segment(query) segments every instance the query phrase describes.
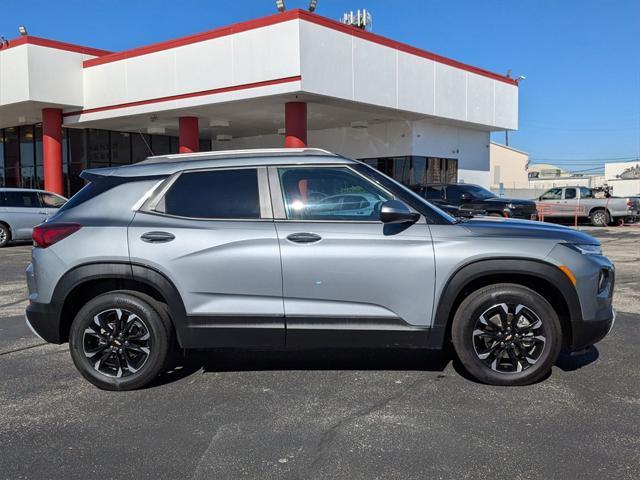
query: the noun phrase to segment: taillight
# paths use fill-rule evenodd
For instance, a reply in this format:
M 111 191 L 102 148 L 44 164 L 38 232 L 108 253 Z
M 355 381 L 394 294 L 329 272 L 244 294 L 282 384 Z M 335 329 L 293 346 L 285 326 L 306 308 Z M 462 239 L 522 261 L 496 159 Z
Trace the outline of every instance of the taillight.
M 82 225 L 69 223 L 43 223 L 33 228 L 32 237 L 35 247 L 46 248 L 56 243 L 74 233 L 80 229 Z
M 633 203 L 631 199 L 629 198 L 627 198 L 626 204 L 628 209 L 631 209 L 633 207 Z

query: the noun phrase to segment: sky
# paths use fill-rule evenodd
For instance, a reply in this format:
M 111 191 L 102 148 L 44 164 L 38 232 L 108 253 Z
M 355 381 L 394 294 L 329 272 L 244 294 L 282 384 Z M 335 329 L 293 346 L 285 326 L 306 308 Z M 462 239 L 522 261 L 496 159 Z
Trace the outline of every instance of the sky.
M 640 0 L 318 0 L 317 14 L 338 19 L 344 11 L 366 8 L 373 14 L 373 32 L 432 52 L 499 73 L 511 70 L 513 76 L 527 76 L 520 86 L 519 131 L 509 133 L 510 146 L 529 152 L 532 163 L 554 163 L 574 172 L 601 167 L 604 161 L 631 160 L 640 158 Z M 275 2 L 271 0 L 3 0 L 0 15 L 0 34 L 9 39 L 17 36 L 17 25 L 25 25 L 32 35 L 115 51 L 136 47 L 275 13 Z M 286 0 L 287 8 L 306 8 L 308 0 Z M 494 141 L 505 142 L 504 132 L 491 134 Z

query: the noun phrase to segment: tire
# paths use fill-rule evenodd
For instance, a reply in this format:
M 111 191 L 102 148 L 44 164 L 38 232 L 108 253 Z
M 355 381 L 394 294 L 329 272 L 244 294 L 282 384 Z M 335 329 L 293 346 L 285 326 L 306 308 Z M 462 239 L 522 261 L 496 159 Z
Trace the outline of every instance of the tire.
M 593 226 L 604 227 L 608 225 L 610 220 L 609 215 L 607 211 L 603 209 L 596 209 L 591 212 L 589 216 L 591 222 Z
M 143 294 L 127 291 L 116 291 L 103 294 L 91 300 L 78 312 L 71 326 L 69 343 L 71 355 L 75 365 L 84 378 L 99 388 L 107 390 L 131 390 L 144 387 L 154 380 L 165 368 L 173 343 L 173 329 L 168 315 L 160 310 L 159 303 Z
M 560 352 L 562 344 L 562 332 L 559 319 L 553 308 L 541 295 L 526 287 L 514 284 L 497 284 L 482 288 L 472 293 L 461 303 L 454 316 L 452 327 L 452 341 L 457 355 L 465 369 L 477 380 L 486 384 L 507 386 L 518 385 L 526 385 L 537 382 L 550 372 Z M 498 317 L 503 328 L 496 327 Z
M 10 230 L 6 225 L 2 224 L 0 224 L 0 248 L 4 247 L 8 244 L 11 239 L 11 234 Z

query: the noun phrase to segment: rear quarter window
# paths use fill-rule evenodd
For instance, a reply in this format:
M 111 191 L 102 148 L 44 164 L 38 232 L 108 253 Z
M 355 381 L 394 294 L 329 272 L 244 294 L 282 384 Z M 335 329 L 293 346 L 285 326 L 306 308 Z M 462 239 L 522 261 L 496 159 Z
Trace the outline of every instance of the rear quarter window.
M 261 219 L 260 202 L 257 169 L 239 169 L 187 172 L 183 173 L 176 179 L 157 206 L 156 210 L 165 214 L 182 217 L 208 219 Z

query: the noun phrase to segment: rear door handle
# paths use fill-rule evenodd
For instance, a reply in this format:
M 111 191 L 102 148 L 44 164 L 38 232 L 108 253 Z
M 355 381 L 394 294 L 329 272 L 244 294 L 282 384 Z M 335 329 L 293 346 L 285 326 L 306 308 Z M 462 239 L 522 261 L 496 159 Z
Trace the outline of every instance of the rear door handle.
M 303 232 L 305 233 L 294 233 L 287 236 L 287 239 L 292 242 L 299 243 L 314 243 L 319 241 L 323 238 L 321 236 L 313 233 Z
M 151 231 L 144 234 L 140 237 L 142 241 L 149 243 L 164 243 L 169 242 L 175 239 L 174 235 L 168 232 L 158 231 Z

